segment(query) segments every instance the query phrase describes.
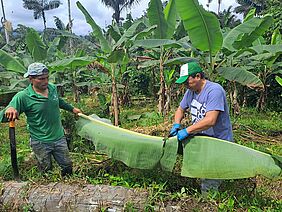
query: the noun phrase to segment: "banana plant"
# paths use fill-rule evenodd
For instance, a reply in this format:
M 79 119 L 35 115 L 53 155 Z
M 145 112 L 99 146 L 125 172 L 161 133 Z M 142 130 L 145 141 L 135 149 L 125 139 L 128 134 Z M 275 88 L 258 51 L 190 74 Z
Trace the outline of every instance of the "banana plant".
M 180 17 L 183 22 L 185 28 L 188 33 L 190 39 L 193 46 L 194 47 L 204 52 L 208 53 L 209 61 L 203 60 L 208 68 L 210 74 L 214 72 L 215 62 L 215 57 L 212 57 L 219 52 L 222 47 L 223 37 L 220 29 L 220 25 L 217 17 L 213 14 L 207 11 L 201 6 L 197 0 L 175 0 L 176 4 L 176 8 L 178 13 Z
M 79 96 L 78 82 L 79 72 L 81 68 L 85 67 L 90 64 L 97 58 L 89 56 L 84 56 L 82 55 L 84 54 L 79 51 L 75 56 L 68 58 L 64 58 L 53 62 L 48 65 L 50 70 L 53 71 L 62 71 L 69 75 L 70 75 L 70 82 L 66 81 L 65 83 L 69 83 L 71 85 L 73 92 L 73 98 L 75 102 L 79 102 L 80 99 Z
M 117 86 L 117 77 L 121 71 L 126 69 L 126 66 L 129 60 L 129 48 L 136 39 L 139 39 L 150 33 L 154 30 L 155 26 L 151 26 L 151 27 L 140 32 L 138 29 L 139 25 L 143 24 L 141 20 L 134 23 L 129 28 L 125 30 L 123 34 L 119 32 L 118 27 L 112 27 L 108 37 L 104 35 L 100 27 L 96 23 L 93 19 L 88 12 L 78 0 L 76 3 L 78 7 L 85 17 L 87 23 L 91 26 L 93 31 L 93 35 L 97 38 L 100 45 L 100 52 L 94 64 L 98 68 L 106 72 L 111 79 L 112 87 L 112 99 L 114 119 L 114 124 L 118 126 L 119 120 L 119 108 Z
M 164 9 L 163 8 L 161 0 L 150 0 L 148 11 L 147 10 L 149 22 L 151 26 L 155 25 L 158 27 L 154 31 L 153 38 L 146 39 L 142 40 L 137 40 L 134 44 L 133 48 L 141 47 L 149 50 L 153 53 L 149 59 L 138 67 L 145 68 L 157 68 L 159 71 L 160 82 L 159 95 L 158 110 L 160 114 L 165 115 L 169 110 L 169 103 L 170 99 L 167 95 L 168 93 L 166 90 L 168 87 L 165 80 L 165 67 L 171 68 L 170 66 L 173 64 L 179 64 L 183 62 L 188 62 L 194 59 L 187 57 L 181 57 L 176 53 L 180 49 L 187 49 L 191 48 L 187 41 L 182 40 L 176 41 L 171 39 L 175 33 L 177 22 L 178 15 L 176 11 L 176 7 L 175 0 L 170 0 Z

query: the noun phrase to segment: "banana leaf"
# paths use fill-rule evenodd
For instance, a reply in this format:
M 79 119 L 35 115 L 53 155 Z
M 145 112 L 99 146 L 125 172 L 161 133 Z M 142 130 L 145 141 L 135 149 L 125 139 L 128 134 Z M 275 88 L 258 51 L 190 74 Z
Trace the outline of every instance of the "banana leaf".
M 165 142 L 163 138 L 161 137 L 145 135 L 117 127 L 106 123 L 98 119 L 98 118 L 81 115 L 77 123 L 78 134 L 81 136 L 94 142 L 95 147 L 97 151 L 107 154 L 109 157 L 121 161 L 129 167 L 143 169 L 152 169 L 159 165 L 165 170 L 172 171 L 174 165 L 176 160 L 177 146 L 177 142 L 171 142 L 163 148 Z
M 184 142 L 183 159 L 182 170 L 181 175 L 187 177 L 217 179 L 236 179 L 252 177 L 258 175 L 262 175 L 268 178 L 273 178 L 281 175 L 281 169 L 276 162 L 271 155 L 234 143 L 206 136 L 195 136 Z M 178 146 L 177 136 L 168 139 L 160 137 L 145 135 L 110 125 L 102 121 L 98 118 L 94 118 L 81 114 L 77 124 L 78 134 L 82 137 L 93 141 L 97 151 L 107 154 L 111 158 L 122 161 L 129 167 L 143 169 L 152 169 L 159 165 L 166 171 L 172 171 L 176 161 Z M 281 160 L 277 162 L 281 163 Z
M 263 84 L 259 77 L 242 67 L 220 67 L 218 70 L 219 74 L 229 81 L 235 81 L 243 85 L 245 85 L 251 88 L 263 88 Z
M 42 61 L 46 59 L 47 55 L 47 48 L 40 37 L 39 33 L 32 28 L 28 28 L 27 30 L 26 41 L 27 47 L 32 57 L 35 61 Z
M 167 36 L 167 32 L 168 24 L 165 18 L 165 16 L 164 14 L 161 0 L 152 0 L 149 2 L 149 6 L 147 12 L 147 13 L 151 26 L 156 25 L 157 25 L 157 27 L 155 31 L 155 38 L 158 39 L 163 39 L 168 38 Z
M 167 33 L 166 31 L 167 36 L 165 37 L 170 38 L 173 36 L 173 35 L 175 31 L 176 25 L 176 21 L 178 17 L 177 13 L 176 8 L 175 0 L 170 0 L 167 5 L 164 9 L 164 13 L 165 19 L 167 23 Z
M 253 177 L 257 175 L 262 175 L 268 178 L 273 178 L 281 175 L 281 168 L 276 164 L 274 159 L 270 155 L 241 145 L 226 141 L 210 137 L 202 136 L 198 136 L 191 139 L 184 144 L 183 159 L 183 163 L 181 175 L 183 176 L 197 178 L 222 179 L 236 179 Z
M 183 22 L 183 24 L 188 33 L 191 40 L 193 46 L 203 51 L 208 51 L 213 54 L 215 54 L 221 49 L 223 40 L 222 35 L 217 17 L 213 14 L 207 11 L 201 6 L 197 0 L 175 0 L 176 4 L 177 11 Z
M 98 39 L 101 46 L 102 51 L 106 52 L 104 53 L 109 53 L 111 50 L 111 48 L 108 42 L 104 36 L 101 29 L 92 18 L 90 14 L 88 12 L 78 0 L 76 3 L 78 7 L 85 17 L 86 21 L 92 28 L 94 36 Z
M 5 70 L 15 72 L 22 73 L 22 74 L 26 72 L 26 68 L 13 56 L 1 49 L 0 50 L 0 63 L 4 68 Z

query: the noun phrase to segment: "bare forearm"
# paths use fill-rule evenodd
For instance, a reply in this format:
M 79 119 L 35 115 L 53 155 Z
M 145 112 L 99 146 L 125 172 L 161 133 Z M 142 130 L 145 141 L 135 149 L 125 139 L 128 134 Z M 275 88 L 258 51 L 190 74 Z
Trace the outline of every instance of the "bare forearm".
M 186 129 L 189 134 L 194 133 L 200 132 L 204 130 L 206 130 L 215 125 L 219 112 L 220 111 L 209 111 L 208 113 L 207 111 L 205 118 L 204 118 L 193 125 L 190 126 Z
M 186 128 L 188 129 L 186 129 L 189 134 L 197 133 L 208 129 L 213 126 L 210 121 L 203 119 L 201 120 L 195 124 L 188 127 Z
M 175 113 L 175 123 L 176 123 L 180 124 L 182 119 L 183 119 L 184 115 L 184 110 L 180 107 L 179 106 Z

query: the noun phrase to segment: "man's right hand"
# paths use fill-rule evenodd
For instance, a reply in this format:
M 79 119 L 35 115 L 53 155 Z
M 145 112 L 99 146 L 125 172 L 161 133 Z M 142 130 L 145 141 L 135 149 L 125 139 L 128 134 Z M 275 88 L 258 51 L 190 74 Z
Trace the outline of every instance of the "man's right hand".
M 174 123 L 170 131 L 169 136 L 170 137 L 176 136 L 178 132 L 180 129 L 181 125 L 177 123 Z
M 18 113 L 16 109 L 12 107 L 9 107 L 5 112 L 5 117 L 10 121 L 15 121 L 13 120 L 18 119 Z

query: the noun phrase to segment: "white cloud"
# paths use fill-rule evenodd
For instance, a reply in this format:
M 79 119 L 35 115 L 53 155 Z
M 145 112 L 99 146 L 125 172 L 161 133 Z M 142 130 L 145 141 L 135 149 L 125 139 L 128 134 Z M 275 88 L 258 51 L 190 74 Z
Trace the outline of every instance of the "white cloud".
M 41 30 L 43 29 L 43 20 L 41 19 L 35 20 L 33 17 L 33 10 L 28 10 L 23 8 L 23 0 L 3 0 L 7 20 L 11 21 L 14 28 L 19 24 L 21 24 Z M 113 11 L 109 8 L 105 7 L 99 0 L 80 0 L 81 3 L 87 10 L 98 25 L 103 28 L 110 24 L 111 24 L 112 16 Z M 91 27 L 87 24 L 83 15 L 76 5 L 76 1 L 71 0 L 71 9 L 72 17 L 74 20 L 73 25 L 74 23 L 73 29 L 74 33 L 79 34 L 87 34 L 91 31 Z M 47 11 L 46 12 L 47 27 L 55 27 L 54 20 L 53 16 L 57 16 L 66 24 L 68 23 L 68 19 L 67 0 L 61 0 L 62 4 L 59 8 Z M 133 18 L 139 17 L 145 12 L 148 7 L 149 0 L 140 0 L 139 4 L 133 6 L 131 10 Z M 221 9 L 227 8 L 231 5 L 235 5 L 235 0 L 227 0 L 222 2 Z M 217 11 L 217 1 L 213 0 L 210 6 L 210 10 Z M 206 9 L 206 4 L 207 0 L 200 0 L 200 1 Z M 131 11 L 127 10 L 121 15 L 125 18 L 126 13 Z

